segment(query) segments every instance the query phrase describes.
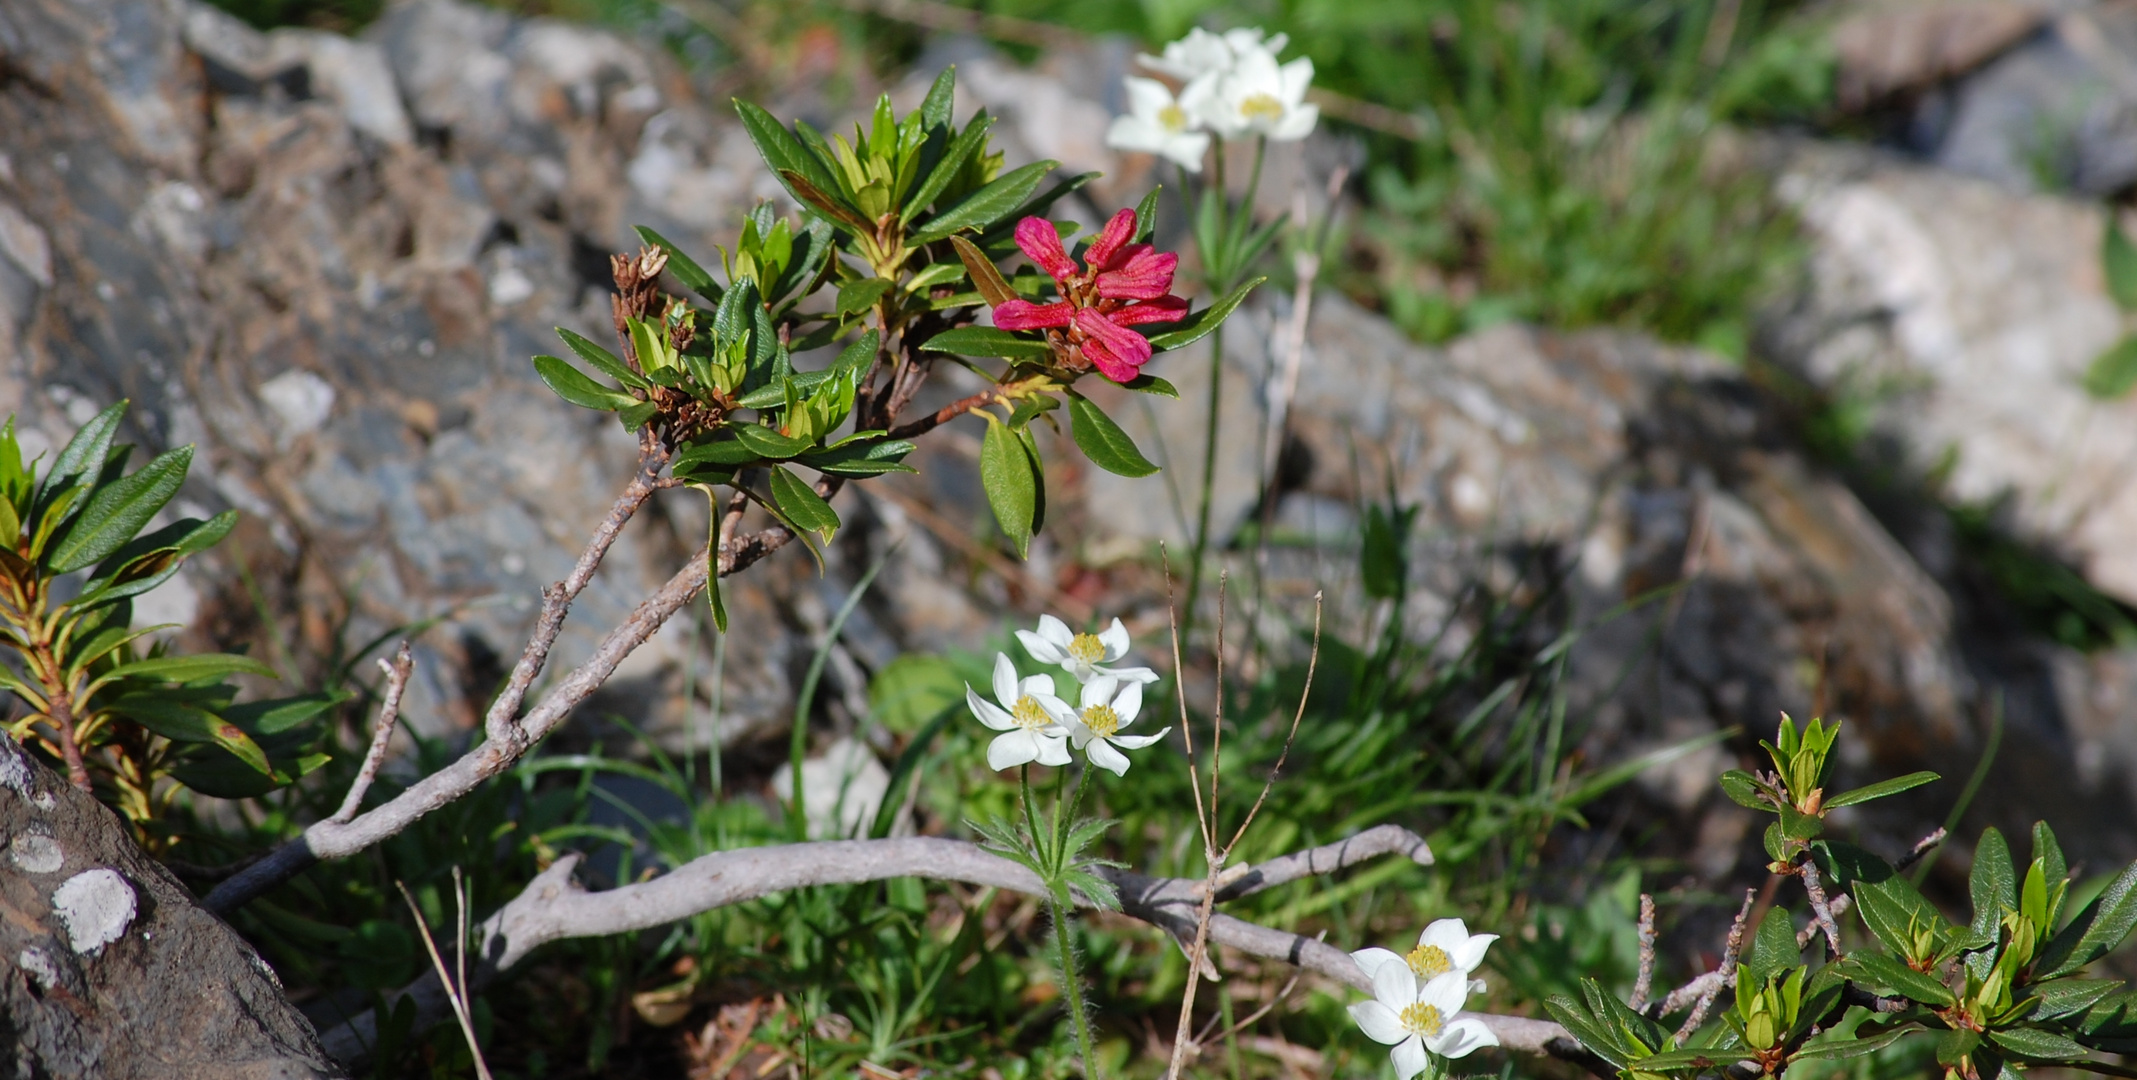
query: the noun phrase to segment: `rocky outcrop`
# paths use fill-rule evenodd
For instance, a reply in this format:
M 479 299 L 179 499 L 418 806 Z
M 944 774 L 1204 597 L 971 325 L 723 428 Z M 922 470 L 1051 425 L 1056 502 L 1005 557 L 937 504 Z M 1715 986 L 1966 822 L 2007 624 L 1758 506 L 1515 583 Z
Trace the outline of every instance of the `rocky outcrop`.
M 0 735 L 0 922 L 0 1051 L 16 1076 L 192 1080 L 292 1080 L 343 1075 L 324 1053 L 308 1020 L 286 1000 L 273 969 L 228 926 L 196 906 L 185 888 L 135 844 L 131 831 L 113 812 L 23 751 L 12 739 Z

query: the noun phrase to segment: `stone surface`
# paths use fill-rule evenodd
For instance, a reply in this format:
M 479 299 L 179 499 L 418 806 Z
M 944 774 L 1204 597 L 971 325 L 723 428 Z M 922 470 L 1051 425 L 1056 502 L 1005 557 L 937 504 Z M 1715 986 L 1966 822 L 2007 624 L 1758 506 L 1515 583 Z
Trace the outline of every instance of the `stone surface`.
M 1980 506 L 2008 498 L 2011 522 L 2022 535 L 2075 561 L 2095 586 L 2126 601 L 2137 601 L 2137 491 L 2127 480 L 2137 453 L 2137 400 L 2097 401 L 2079 383 L 2089 364 L 2128 329 L 2107 293 L 2099 253 L 2106 212 L 2100 206 L 2059 198 L 2011 194 L 1995 185 L 1850 151 L 1807 149 L 1798 155 L 1781 189 L 1798 207 L 1814 243 L 1809 287 L 1792 308 L 1770 320 L 1769 344 L 1778 356 L 1819 384 L 1865 404 L 1876 433 L 1897 445 L 1912 470 L 1940 475 L 1946 496 Z
M 107 808 L 28 756 L 16 742 L 0 733 L 0 839 L 21 871 L 0 872 L 0 902 L 9 917 L 0 921 L 0 1060 L 19 1076 L 194 1080 L 290 1080 L 343 1075 L 325 1056 L 309 1023 L 284 997 L 272 971 L 230 927 L 195 906 L 186 888 L 138 848 L 128 828 Z
M 1835 93 L 1842 108 L 1860 109 L 1897 93 L 1916 91 L 1968 72 L 2033 32 L 2061 6 L 2051 0 L 1885 0 L 1852 5 L 1830 30 L 1829 39 L 1836 57 Z
M 1989 179 L 2016 190 L 2073 191 L 2093 195 L 2110 195 L 2137 181 L 2137 4 L 2117 0 L 2084 6 L 2059 15 L 2035 35 L 1930 102 L 1917 120 L 1918 136 L 1933 144 L 1932 159 L 1945 168 Z

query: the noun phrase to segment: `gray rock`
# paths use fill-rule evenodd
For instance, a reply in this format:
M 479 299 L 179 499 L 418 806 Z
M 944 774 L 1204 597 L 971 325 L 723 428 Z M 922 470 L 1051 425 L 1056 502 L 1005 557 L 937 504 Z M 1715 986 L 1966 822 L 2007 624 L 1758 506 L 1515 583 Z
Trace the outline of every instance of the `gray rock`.
M 1959 85 L 1952 95 L 1948 125 L 1932 154 L 1942 167 L 1998 182 L 2015 190 L 2070 191 L 2095 195 L 2111 194 L 2137 182 L 2137 6 L 2103 4 L 2063 14 L 2033 39 L 1991 63 Z

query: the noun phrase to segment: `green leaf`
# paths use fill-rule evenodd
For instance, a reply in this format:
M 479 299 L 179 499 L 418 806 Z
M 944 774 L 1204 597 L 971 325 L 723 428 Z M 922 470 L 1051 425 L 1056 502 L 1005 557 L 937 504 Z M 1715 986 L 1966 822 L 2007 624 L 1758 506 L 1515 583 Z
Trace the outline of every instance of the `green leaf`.
M 786 468 L 775 466 L 769 470 L 771 495 L 786 518 L 801 529 L 816 533 L 827 543 L 840 527 L 840 519 L 830 505 L 807 484 Z
M 2137 863 L 2133 863 L 2051 940 L 2035 962 L 2035 974 L 2041 978 L 2053 978 L 2070 974 L 2118 947 L 2137 924 Z
M 1179 349 L 1199 340 L 1216 329 L 1254 288 L 1266 281 L 1267 277 L 1257 277 L 1240 286 L 1211 306 L 1160 332 L 1150 334 L 1149 339 L 1155 351 L 1166 351 Z
M 911 467 L 901 463 L 901 459 L 916 449 L 915 444 L 901 440 L 888 440 L 880 442 L 864 442 L 836 447 L 819 454 L 806 455 L 798 459 L 800 463 L 825 473 L 853 477 L 867 477 L 893 472 L 917 472 Z
M 861 212 L 849 206 L 835 194 L 836 188 L 823 188 L 793 170 L 782 170 L 779 174 L 782 181 L 800 202 L 840 226 L 860 236 L 872 235 L 875 227 Z
M 264 753 L 255 741 L 240 728 L 196 706 L 155 693 L 124 694 L 111 703 L 113 711 L 174 742 L 211 743 L 227 750 L 248 766 L 263 774 L 271 774 L 272 770 Z
M 1926 771 L 1921 771 L 1858 788 L 1824 800 L 1823 806 L 1828 809 L 1852 805 L 1896 794 L 1941 779 L 1937 773 Z
M 735 104 L 746 131 L 761 157 L 796 200 L 805 204 L 811 203 L 796 188 L 789 174 L 794 174 L 820 191 L 833 192 L 839 190 L 838 184 L 820 159 L 802 144 L 791 131 L 765 110 L 749 102 L 737 100 Z
M 1091 461 L 1109 472 L 1128 477 L 1142 477 L 1158 472 L 1158 467 L 1143 456 L 1125 431 L 1086 398 L 1071 393 L 1068 402 L 1074 440 Z
M 2126 312 L 2137 312 L 2137 245 L 2133 245 L 2121 228 L 2115 212 L 2110 208 L 2102 238 L 2102 264 L 2110 297 Z
M 738 441 L 763 458 L 781 459 L 790 458 L 807 450 L 813 445 L 812 441 L 787 436 L 761 424 L 740 424 L 732 428 Z
M 955 206 L 938 215 L 909 237 L 908 243 L 915 246 L 943 239 L 953 233 L 967 228 L 983 229 L 1011 213 L 1037 186 L 1046 174 L 1058 166 L 1058 161 L 1042 160 L 1012 170 L 969 195 Z
M 1790 1061 L 1834 1061 L 1866 1056 L 1890 1046 L 1906 1036 L 1921 1030 L 1909 1024 L 1871 1035 L 1840 1035 L 1829 1040 L 1811 1043 L 1790 1057 Z
M 1145 373 L 1126 383 L 1118 384 L 1129 390 L 1175 399 L 1180 396 L 1176 388 L 1168 381 L 1160 377 Z
M 1726 796 L 1739 805 L 1747 808 L 1768 812 L 1775 812 L 1777 808 L 1774 802 L 1761 796 L 1766 786 L 1751 774 L 1743 770 L 1733 769 L 1724 772 L 1720 778 L 1720 784 Z
M 714 304 L 720 301 L 723 290 L 710 274 L 672 242 L 650 227 L 641 225 L 633 227 L 641 240 L 662 250 L 667 256 L 667 269 L 681 283 Z
M 948 353 L 965 356 L 1018 358 L 1052 356 L 1051 346 L 1045 341 L 1015 336 L 1010 332 L 991 327 L 964 326 L 937 334 L 920 346 L 922 350 Z
M 1131 242 L 1136 243 L 1145 243 L 1154 234 L 1159 196 L 1162 190 L 1162 184 L 1152 188 L 1139 203 L 1136 209 L 1137 231 Z
M 2081 379 L 2084 389 L 2093 397 L 2103 400 L 2117 400 L 2127 394 L 2137 383 L 2137 336 L 2126 336 L 2095 358 Z
M 1840 970 L 1852 980 L 1883 993 L 1897 994 L 1918 1002 L 1939 1006 L 1950 1006 L 1956 1003 L 1956 998 L 1950 989 L 1929 974 L 1917 971 L 1888 955 L 1865 949 L 1856 949 L 1838 964 Z
M 1778 808 L 1783 836 L 1790 840 L 1803 841 L 1813 840 L 1823 834 L 1823 820 L 1815 815 L 1802 814 L 1789 805 Z
M 906 199 L 905 206 L 908 218 L 928 207 L 952 181 L 968 159 L 986 144 L 988 132 L 995 121 L 982 109 L 950 143 L 930 174 Z
M 1602 1057 L 1614 1066 L 1622 1068 L 1633 1059 L 1635 1050 L 1625 1045 L 1624 1036 L 1600 1022 L 1570 996 L 1555 993 L 1545 1000 L 1544 1007 L 1548 1013 L 1571 1033 L 1582 1046 Z
M 603 347 L 568 329 L 557 327 L 556 333 L 576 355 L 623 385 L 639 389 L 648 389 L 652 384 L 643 375 L 632 369 Z
M 729 466 L 747 465 L 759 460 L 762 455 L 748 445 L 736 438 L 718 438 L 686 444 L 675 456 L 671 466 L 675 469 L 684 469 L 702 465 Z
M 2036 1060 L 2055 1061 L 2067 1061 L 2087 1056 L 2087 1049 L 2065 1035 L 2033 1028 L 2010 1028 L 1987 1032 L 1988 1039 L 2000 1047 L 2016 1055 Z
M 920 122 L 926 128 L 948 127 L 953 121 L 953 111 L 956 68 L 952 65 L 945 68 L 933 82 L 919 109 Z
M 95 475 L 102 469 L 129 401 L 122 399 L 100 412 L 78 430 L 54 460 L 40 485 L 38 494 L 41 499 L 78 477 Z
M 1018 296 L 1002 276 L 998 267 L 979 247 L 962 237 L 953 235 L 949 239 L 967 273 L 981 298 L 992 308 L 1018 298 Z
M 1930 959 L 1948 932 L 1949 925 L 1938 910 L 1903 876 L 1894 875 L 1878 882 L 1857 884 L 1854 894 L 1856 907 L 1865 925 L 1886 948 L 1910 961 L 1920 962 Z M 1928 944 L 1930 955 L 1917 953 L 1915 935 L 1923 927 L 1935 928 L 1938 936 Z
M 2045 875 L 2051 884 L 2066 879 L 2068 875 L 2067 864 L 2055 836 L 2045 821 L 2035 821 L 2032 834 L 2032 851 L 2035 858 L 2043 862 Z
M 1642 1074 L 1667 1072 L 1683 1069 L 1695 1069 L 1702 1072 L 1724 1068 L 1738 1062 L 1750 1060 L 1753 1054 L 1710 1048 L 1693 1048 L 1670 1051 L 1633 1059 L 1629 1063 L 1629 1070 Z
M 137 533 L 176 493 L 183 483 L 194 452 L 190 444 L 161 454 L 135 473 L 95 490 L 54 547 L 47 552 L 47 563 L 54 572 L 66 573 L 95 564 L 135 539 Z
M 2031 985 L 2026 988 L 2026 992 L 2037 996 L 2037 1004 L 2027 1018 L 2038 1021 L 2053 1020 L 2087 1011 L 2125 984 L 2120 980 L 2080 979 L 2061 979 Z
M 1022 442 L 1010 428 L 990 418 L 980 454 L 981 479 L 991 507 L 1001 528 L 1016 546 L 1020 556 L 1027 555 L 1038 505 L 1038 481 L 1031 458 Z
M 560 358 L 539 354 L 532 358 L 537 374 L 550 389 L 566 402 L 583 407 L 603 411 L 613 411 L 639 404 L 639 398 L 601 385 Z
M 848 282 L 837 291 L 836 314 L 842 319 L 867 311 L 892 287 L 893 283 L 887 279 L 872 277 Z
M 72 605 L 75 610 L 84 611 L 147 592 L 176 575 L 185 558 L 215 545 L 231 531 L 237 519 L 236 511 L 226 511 L 204 522 L 189 517 L 135 539 L 105 559 Z
M 1795 933 L 1789 913 L 1785 907 L 1777 906 L 1769 909 L 1756 931 L 1750 949 L 1742 961 L 1754 987 L 1761 986 L 1771 978 L 1795 966 L 1800 962 Z
M 1984 830 L 1978 842 L 1970 875 L 1970 893 L 1973 909 L 1972 929 L 1978 933 L 1995 934 L 2005 909 L 2016 909 L 2018 901 L 2018 883 L 2008 846 L 2000 832 L 1992 827 Z
M 236 654 L 209 653 L 148 658 L 116 666 L 102 674 L 107 681 L 123 678 L 148 678 L 183 683 L 241 673 L 272 679 L 280 677 L 273 669 L 253 658 Z

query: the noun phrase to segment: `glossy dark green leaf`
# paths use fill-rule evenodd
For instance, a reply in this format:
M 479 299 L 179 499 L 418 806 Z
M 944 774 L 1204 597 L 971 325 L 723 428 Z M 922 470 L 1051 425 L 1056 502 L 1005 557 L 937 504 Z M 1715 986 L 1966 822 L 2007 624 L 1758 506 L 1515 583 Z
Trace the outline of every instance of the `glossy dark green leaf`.
M 892 282 L 882 278 L 865 278 L 847 282 L 837 292 L 836 313 L 842 319 L 871 309 L 892 286 Z
M 2085 1057 L 2088 1051 L 2069 1037 L 2053 1032 L 2031 1028 L 2012 1028 L 1987 1032 L 1987 1038 L 2001 1048 L 2015 1055 L 2035 1060 L 2064 1061 Z
M 1071 394 L 1068 403 L 1074 441 L 1091 461 L 1109 472 L 1128 477 L 1143 477 L 1157 472 L 1159 468 L 1144 457 L 1126 432 L 1093 403 L 1078 395 Z
M 1895 794 L 1932 782 L 1940 778 L 1937 773 L 1926 771 L 1920 771 L 1859 788 L 1825 799 L 1823 805 L 1828 809 L 1852 805 Z
M 2018 882 L 2008 846 L 2000 832 L 1992 827 L 1984 830 L 1978 842 L 1970 875 L 1970 894 L 1973 908 L 1972 929 L 1978 933 L 1995 933 L 2005 910 L 2016 908 L 2018 901 Z
M 176 575 L 186 558 L 212 546 L 228 534 L 237 520 L 236 511 L 226 511 L 206 521 L 188 518 L 141 536 L 104 559 L 73 603 L 74 610 L 85 611 L 148 592 Z
M 1908 1025 L 1873 1034 L 1845 1035 L 1807 1045 L 1792 1056 L 1790 1061 L 1835 1061 L 1867 1056 L 1890 1046 L 1906 1036 L 1916 1033 L 1921 1029 Z
M 1915 970 L 1893 957 L 1872 950 L 1856 949 L 1838 964 L 1842 974 L 1854 981 L 1882 993 L 1895 994 L 1936 1007 L 1956 1004 L 1956 998 L 1948 987 L 1930 975 Z
M 998 250 L 1006 259 L 1013 251 L 1013 229 L 1022 219 L 1032 216 L 1044 216 L 1055 203 L 1086 186 L 1103 174 L 1092 170 L 1066 179 L 1012 211 L 982 233 L 979 244 L 983 249 Z M 1055 222 L 1057 229 L 1066 230 L 1064 236 L 1075 231 L 1076 227 L 1073 223 Z
M 2052 830 L 2045 821 L 2035 821 L 2032 832 L 2032 853 L 2035 859 L 2043 861 L 2046 878 L 2051 885 L 2068 877 L 2068 869 L 2064 856 Z
M 840 519 L 830 505 L 805 482 L 784 467 L 772 467 L 770 471 L 770 493 L 783 514 L 793 524 L 818 535 L 825 541 L 830 540 L 840 526 Z
M 741 424 L 732 428 L 738 441 L 760 457 L 775 459 L 790 458 L 807 450 L 813 445 L 811 441 L 787 436 L 761 424 Z
M 1823 822 L 1818 816 L 1800 813 L 1789 805 L 1778 808 L 1783 836 L 1791 840 L 1806 841 L 1815 839 L 1823 833 Z
M 933 82 L 919 109 L 919 116 L 924 127 L 931 129 L 948 125 L 953 122 L 954 93 L 956 69 L 954 65 L 944 68 Z
M 39 487 L 39 499 L 79 477 L 97 475 L 103 466 L 129 401 L 123 399 L 98 413 L 78 430 L 53 461 Z
M 1038 483 L 1031 458 L 1020 438 L 1005 424 L 990 421 L 983 439 L 980 460 L 982 485 L 999 525 L 1016 546 L 1020 556 L 1027 554 L 1038 504 Z
M 685 469 L 703 465 L 724 466 L 740 466 L 754 463 L 764 456 L 737 438 L 721 437 L 687 444 L 673 457 L 672 468 Z
M 2038 1021 L 2054 1020 L 2086 1011 L 2116 992 L 2123 984 L 2122 980 L 2102 979 L 2060 979 L 2029 985 L 2025 992 L 2036 996 L 2038 1002 L 2027 1018 Z
M 1007 172 L 932 219 L 910 236 L 908 242 L 914 245 L 931 243 L 963 229 L 983 229 L 1015 211 L 1058 162 L 1043 159 Z
M 1136 209 L 1137 230 L 1132 242 L 1137 243 L 1149 242 L 1150 238 L 1154 233 L 1159 196 L 1162 190 L 1162 184 L 1152 188 L 1139 203 Z
M 271 679 L 280 677 L 273 669 L 253 658 L 236 654 L 208 653 L 141 659 L 117 666 L 104 673 L 105 678 L 151 678 L 165 681 L 185 683 L 243 673 Z
M 2075 916 L 2042 950 L 2035 962 L 2035 974 L 2042 978 L 2054 978 L 2071 974 L 2118 947 L 2137 924 L 2137 863 L 2133 863 L 2114 879 L 2105 890 Z
M 923 350 L 978 357 L 1030 358 L 1050 356 L 1053 352 L 1046 341 L 1015 336 L 1010 332 L 991 327 L 965 326 L 946 331 L 931 338 L 920 346 Z
M 1702 1073 L 1724 1068 L 1737 1062 L 1750 1060 L 1752 1055 L 1743 1052 L 1710 1048 L 1693 1048 L 1662 1052 L 1633 1060 L 1629 1067 L 1639 1075 L 1646 1076 L 1682 1070 L 1696 1070 Z
M 808 205 L 788 175 L 795 174 L 821 191 L 835 192 L 839 189 L 836 181 L 818 157 L 802 144 L 796 136 L 768 112 L 749 102 L 737 100 L 735 104 L 746 131 L 764 161 L 798 201 Z
M 323 715 L 347 699 L 345 695 L 333 693 L 314 693 L 305 695 L 257 701 L 231 706 L 221 711 L 223 718 L 241 728 L 256 738 L 286 734 L 303 726 Z
M 55 573 L 73 572 L 100 561 L 135 539 L 137 533 L 173 498 L 183 483 L 194 452 L 190 444 L 157 456 L 135 473 L 94 491 L 46 555 L 47 563 Z
M 1157 376 L 1145 373 L 1128 382 L 1118 384 L 1129 390 L 1178 400 L 1180 395 L 1177 390 L 1169 381 Z
M 1759 925 L 1741 962 L 1751 979 L 1752 985 L 1761 986 L 1769 979 L 1794 967 L 1801 961 L 1796 944 L 1796 937 L 1790 914 L 1784 906 L 1771 907 Z
M 1720 784 L 1726 796 L 1739 805 L 1750 809 L 1772 812 L 1776 809 L 1775 803 L 1761 796 L 1764 785 L 1745 770 L 1732 769 L 1724 772 L 1720 778 Z
M 849 477 L 867 477 L 892 472 L 914 472 L 913 467 L 902 464 L 902 459 L 916 448 L 914 443 L 901 440 L 887 440 L 880 442 L 862 442 L 839 447 L 822 453 L 803 456 L 798 462 L 822 472 Z
M 644 376 L 631 368 L 603 347 L 572 331 L 559 327 L 555 332 L 575 354 L 598 370 L 626 386 L 641 389 L 647 389 L 651 384 Z
M 1586 1009 L 1569 996 L 1562 994 L 1553 994 L 1544 1001 L 1544 1009 L 1556 1020 L 1585 1048 L 1603 1058 L 1614 1066 L 1622 1068 L 1634 1058 L 1634 1052 L 1625 1043 L 1624 1036 L 1588 1013 Z
M 982 109 L 947 146 L 943 155 L 920 185 L 909 194 L 906 200 L 906 213 L 909 218 L 934 202 L 971 156 L 986 144 L 987 137 L 994 120 Z
M 199 707 L 158 694 L 138 693 L 120 696 L 111 706 L 115 712 L 174 742 L 209 743 L 222 747 L 259 773 L 269 774 L 272 770 L 264 753 L 255 741 L 240 728 Z
M 564 360 L 553 356 L 537 355 L 531 359 L 538 375 L 551 390 L 568 403 L 602 411 L 613 411 L 639 404 L 639 400 L 631 395 L 599 384 Z
M 1154 350 L 1163 351 L 1180 349 L 1199 340 L 1215 330 L 1247 296 L 1254 288 L 1266 281 L 1266 277 L 1257 277 L 1240 286 L 1208 308 L 1148 336 Z
M 676 245 L 650 227 L 641 225 L 633 227 L 641 240 L 663 251 L 667 256 L 667 269 L 678 281 L 712 303 L 717 304 L 721 298 L 723 290 L 716 280 L 702 267 Z
M 1941 934 L 1949 925 L 1938 910 L 1904 877 L 1893 875 L 1881 881 L 1856 885 L 1853 894 L 1856 908 L 1867 928 L 1888 950 L 1911 961 L 1923 961 L 1931 958 L 1941 942 L 1941 937 L 1928 942 L 1929 955 L 1917 954 L 1915 936 L 1920 928 L 1934 928 Z
M 2118 400 L 2137 387 L 2137 335 L 2123 337 L 2091 362 L 2081 380 L 2084 389 L 2095 398 L 2102 400 Z

